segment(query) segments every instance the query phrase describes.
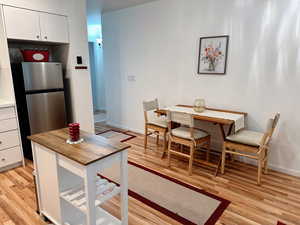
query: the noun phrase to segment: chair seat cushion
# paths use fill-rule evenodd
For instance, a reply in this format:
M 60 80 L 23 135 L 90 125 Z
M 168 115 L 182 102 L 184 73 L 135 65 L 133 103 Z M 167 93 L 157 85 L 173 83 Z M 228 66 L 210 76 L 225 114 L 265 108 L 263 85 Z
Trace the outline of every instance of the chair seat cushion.
M 231 141 L 237 143 L 244 144 L 257 147 L 260 146 L 260 143 L 263 137 L 264 133 L 257 132 L 248 130 L 242 130 L 234 134 L 227 137 L 226 136 L 226 140 Z
M 168 123 L 166 119 L 156 118 L 151 118 L 150 120 L 149 118 L 148 124 L 150 124 L 165 128 L 169 127 L 168 126 Z
M 172 129 L 171 134 L 177 137 L 178 137 L 186 139 L 192 139 L 191 135 L 190 128 L 186 127 L 177 127 L 179 128 Z M 194 139 L 198 139 L 203 138 L 208 136 L 210 135 L 206 132 L 201 130 L 194 129 Z

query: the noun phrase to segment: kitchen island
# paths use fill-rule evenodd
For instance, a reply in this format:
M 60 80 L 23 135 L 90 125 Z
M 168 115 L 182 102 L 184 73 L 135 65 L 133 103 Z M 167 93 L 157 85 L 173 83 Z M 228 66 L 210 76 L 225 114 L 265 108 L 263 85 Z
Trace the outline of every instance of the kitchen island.
M 72 145 L 65 143 L 69 136 L 67 128 L 34 135 L 29 137 L 32 143 L 33 156 L 36 178 L 38 202 L 41 216 L 45 216 L 53 223 L 59 225 L 128 225 L 128 185 L 127 150 L 130 146 L 126 144 L 109 140 L 102 137 L 81 131 L 81 136 L 85 142 Z M 105 202 L 118 194 L 121 194 L 121 221 L 100 207 Z M 120 163 L 120 185 L 113 184 L 106 179 L 97 176 L 102 170 L 111 166 L 116 163 Z

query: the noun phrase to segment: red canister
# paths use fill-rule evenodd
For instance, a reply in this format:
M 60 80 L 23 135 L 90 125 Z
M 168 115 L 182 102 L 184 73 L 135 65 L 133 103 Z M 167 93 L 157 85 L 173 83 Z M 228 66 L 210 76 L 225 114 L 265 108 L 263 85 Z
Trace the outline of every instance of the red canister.
M 24 61 L 27 62 L 49 62 L 49 51 L 47 50 L 36 50 L 26 49 L 21 51 L 23 55 Z
M 69 126 L 69 132 L 70 140 L 73 142 L 75 142 L 79 140 L 80 138 L 80 124 L 78 123 L 70 123 Z

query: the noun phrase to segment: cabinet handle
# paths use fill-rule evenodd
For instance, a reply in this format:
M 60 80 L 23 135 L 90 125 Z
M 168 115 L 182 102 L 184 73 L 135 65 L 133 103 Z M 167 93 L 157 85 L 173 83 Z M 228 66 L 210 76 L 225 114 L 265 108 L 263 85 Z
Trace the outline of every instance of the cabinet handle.
M 46 36 L 43 38 L 47 39 L 47 36 Z
M 41 37 L 38 35 L 35 37 L 38 39 Z
M 2 143 L 2 141 L 0 141 L 0 146 Z
M 2 163 L 3 162 L 7 160 L 4 158 L 1 159 Z

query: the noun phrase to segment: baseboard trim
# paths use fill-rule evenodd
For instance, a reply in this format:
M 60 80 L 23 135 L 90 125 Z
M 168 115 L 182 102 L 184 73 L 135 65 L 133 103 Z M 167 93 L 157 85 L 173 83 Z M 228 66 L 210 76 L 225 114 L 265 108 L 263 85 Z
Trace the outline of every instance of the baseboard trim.
M 114 128 L 119 128 L 125 130 L 131 131 L 139 134 L 143 134 L 144 133 L 143 130 L 137 129 L 132 128 L 125 126 L 115 123 L 114 123 L 110 121 L 106 121 L 106 124 L 109 126 L 116 127 Z
M 96 109 L 95 111 L 94 109 L 94 114 L 105 113 L 106 113 L 108 112 L 104 109 Z
M 23 162 L 22 164 L 22 161 L 16 163 L 9 165 L 8 165 L 4 167 L 0 168 L 0 172 L 4 172 L 15 168 L 18 167 L 22 166 Z
M 287 169 L 285 168 L 279 167 L 272 165 L 270 165 L 270 169 L 280 172 L 285 173 L 289 175 L 296 176 L 296 177 L 300 177 L 300 171 L 295 170 L 291 169 Z
M 300 177 L 300 171 L 298 170 L 291 169 L 287 168 L 285 168 L 275 165 L 271 163 L 269 164 L 269 168 L 275 171 L 280 172 L 293 176 Z M 111 122 L 112 121 L 107 121 L 107 124 L 114 127 L 119 128 L 130 131 L 140 134 L 142 134 L 144 133 L 143 130 L 137 129 L 132 128 L 115 123 Z M 256 165 L 256 163 L 252 161 L 248 160 L 244 160 L 242 157 L 240 161 L 243 162 L 253 165 Z

